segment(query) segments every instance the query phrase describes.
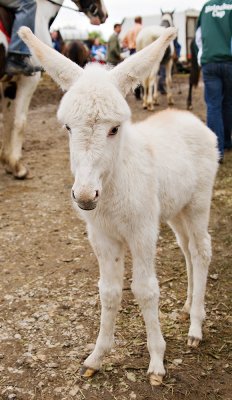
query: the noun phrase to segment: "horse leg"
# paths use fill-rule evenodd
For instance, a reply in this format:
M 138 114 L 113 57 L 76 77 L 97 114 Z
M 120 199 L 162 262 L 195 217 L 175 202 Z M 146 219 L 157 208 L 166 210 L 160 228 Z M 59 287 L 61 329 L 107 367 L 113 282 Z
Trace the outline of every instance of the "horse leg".
M 4 166 L 6 172 L 13 174 L 15 178 L 22 179 L 28 175 L 28 170 L 22 162 L 21 160 L 22 156 L 22 148 L 24 136 L 24 129 L 26 122 L 29 105 L 33 94 L 36 88 L 40 78 L 40 74 L 36 74 L 35 76 L 29 77 L 22 76 L 13 83 L 9 85 L 9 83 L 3 83 L 3 124 L 4 128 L 2 146 L 0 156 L 0 160 Z
M 153 103 L 156 107 L 157 106 L 159 105 L 158 94 L 158 75 L 156 72 L 154 80 L 154 88 L 153 99 Z
M 153 96 L 154 80 L 154 76 L 152 72 L 149 76 L 148 81 L 148 91 L 147 104 L 147 108 L 149 111 L 153 111 L 154 109 L 153 100 Z
M 172 70 L 173 60 L 174 59 L 170 58 L 166 65 L 166 83 L 167 97 L 169 106 L 174 104 L 174 100 L 173 99 L 171 87 L 172 85 L 172 74 L 171 76 Z
M 191 82 L 191 79 L 189 79 L 189 88 L 187 100 L 187 108 L 188 110 L 192 110 L 192 88 L 193 86 Z
M 147 102 L 148 86 L 148 78 L 146 78 L 145 80 L 144 78 L 143 85 L 143 109 L 147 109 Z

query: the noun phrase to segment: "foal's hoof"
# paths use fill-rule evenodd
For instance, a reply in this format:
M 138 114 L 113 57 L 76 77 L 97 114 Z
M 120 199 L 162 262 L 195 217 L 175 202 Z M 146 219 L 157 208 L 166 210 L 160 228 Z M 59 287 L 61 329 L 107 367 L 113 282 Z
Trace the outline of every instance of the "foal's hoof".
M 180 321 L 184 321 L 189 320 L 190 316 L 189 313 L 184 310 L 183 309 L 180 313 L 179 318 Z
M 199 338 L 195 338 L 195 337 L 190 336 L 189 335 L 187 344 L 189 347 L 196 348 L 199 346 L 201 340 Z
M 80 375 L 85 378 L 91 378 L 97 371 L 97 370 L 84 366 L 83 365 L 80 371 Z
M 161 385 L 163 380 L 163 376 L 158 374 L 151 373 L 149 376 L 150 382 L 151 385 L 153 386 L 157 386 Z

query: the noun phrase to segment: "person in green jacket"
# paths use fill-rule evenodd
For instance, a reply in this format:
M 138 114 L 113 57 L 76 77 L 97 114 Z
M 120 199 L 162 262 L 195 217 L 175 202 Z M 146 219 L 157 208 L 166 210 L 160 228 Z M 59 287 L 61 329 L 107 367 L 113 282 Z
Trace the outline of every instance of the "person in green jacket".
M 199 16 L 196 34 L 196 43 L 198 47 L 198 63 L 202 65 L 203 77 L 205 88 L 205 100 L 207 108 L 207 126 L 217 134 L 220 157 L 219 162 L 223 162 L 224 149 L 232 149 L 231 133 L 232 131 L 232 0 L 210 0 L 204 4 Z
M 114 25 L 114 31 L 112 35 L 110 37 L 108 42 L 107 57 L 107 63 L 108 63 L 114 66 L 121 62 L 122 61 L 121 54 L 121 50 L 120 46 L 119 39 L 118 37 L 121 31 L 121 24 L 118 24 L 118 23 Z

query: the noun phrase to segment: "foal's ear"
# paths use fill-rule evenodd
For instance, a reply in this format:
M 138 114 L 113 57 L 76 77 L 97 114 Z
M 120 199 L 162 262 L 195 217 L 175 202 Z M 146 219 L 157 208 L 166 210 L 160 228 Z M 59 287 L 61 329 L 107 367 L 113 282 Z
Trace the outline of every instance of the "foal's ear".
M 61 54 L 57 51 L 51 48 L 42 42 L 33 34 L 29 28 L 25 27 L 21 27 L 18 32 L 18 33 L 21 38 L 27 45 L 31 51 L 33 55 L 37 58 L 48 74 L 60 85 L 63 90 L 68 90 L 78 78 L 79 78 L 83 71 L 83 69 L 73 62 Z
M 159 71 L 158 70 L 160 63 L 164 55 L 166 49 L 171 42 L 176 38 L 177 34 L 177 29 L 172 27 L 170 28 L 166 28 L 160 37 L 155 41 L 140 51 L 135 54 L 131 56 L 111 70 L 109 73 L 115 82 L 119 87 L 123 95 L 126 95 L 131 89 L 135 89 L 138 84 L 145 78 L 149 75 L 152 69 Z

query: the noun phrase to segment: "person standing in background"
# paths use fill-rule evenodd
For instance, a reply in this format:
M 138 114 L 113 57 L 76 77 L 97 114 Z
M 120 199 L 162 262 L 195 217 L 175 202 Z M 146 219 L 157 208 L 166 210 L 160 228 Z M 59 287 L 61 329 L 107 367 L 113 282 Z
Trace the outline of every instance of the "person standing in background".
M 136 38 L 138 34 L 142 28 L 142 18 L 141 16 L 137 16 L 134 20 L 135 23 L 132 29 L 129 30 L 125 36 L 122 43 L 124 47 L 129 49 L 130 55 L 134 54 L 136 51 Z
M 129 50 L 130 55 L 134 54 L 136 51 L 136 39 L 139 32 L 141 31 L 142 27 L 142 18 L 141 16 L 137 16 L 134 20 L 134 24 L 133 28 L 128 31 L 124 38 L 122 42 L 122 44 L 124 48 L 128 48 Z M 134 91 L 134 92 L 136 99 L 140 100 L 141 98 L 141 90 L 142 88 L 140 84 Z
M 198 47 L 198 59 L 199 63 L 202 67 L 205 90 L 205 100 L 207 108 L 207 126 L 217 135 L 220 157 L 219 162 L 223 163 L 224 149 L 230 150 L 232 147 L 231 135 L 232 127 L 232 0 L 210 0 L 204 4 L 199 16 L 196 33 L 196 43 Z
M 62 37 L 60 33 L 60 31 L 56 30 L 50 33 L 52 41 L 52 44 L 53 48 L 59 52 L 62 52 L 63 41 Z
M 111 65 L 115 66 L 122 61 L 120 44 L 119 41 L 119 37 L 118 37 L 121 31 L 121 24 L 118 23 L 114 25 L 114 30 L 113 34 L 110 37 L 108 42 L 107 57 L 107 63 L 111 64 Z

